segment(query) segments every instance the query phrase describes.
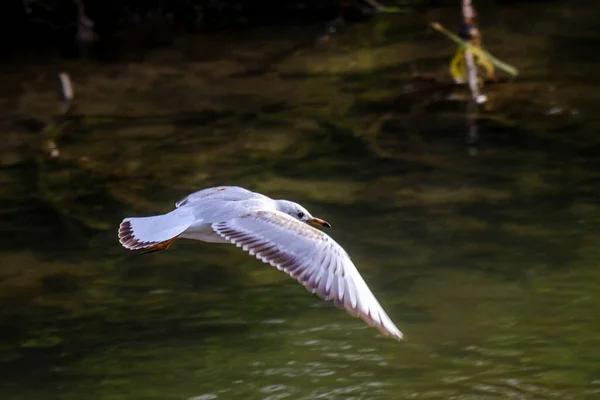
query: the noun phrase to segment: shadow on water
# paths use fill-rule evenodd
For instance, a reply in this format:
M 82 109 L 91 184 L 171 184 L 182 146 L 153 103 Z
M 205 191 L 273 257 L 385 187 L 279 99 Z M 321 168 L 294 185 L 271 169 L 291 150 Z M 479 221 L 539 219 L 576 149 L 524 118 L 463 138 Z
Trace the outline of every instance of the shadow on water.
M 594 398 L 600 390 L 597 374 L 600 277 L 596 266 L 600 241 L 598 146 L 592 91 L 575 78 L 572 88 L 547 89 L 567 78 L 546 73 L 547 53 L 532 55 L 506 35 L 514 47 L 497 47 L 531 64 L 523 79 L 489 86 L 489 108 L 478 117 L 477 156 L 470 156 L 461 91 L 441 78 L 451 49 L 445 39 L 423 35 L 425 54 L 400 34 L 391 18 L 370 48 L 351 28 L 339 36 L 336 53 L 308 48 L 265 64 L 276 72 L 254 76 L 226 59 L 165 65 L 161 59 L 133 66 L 91 67 L 76 80 L 81 117 L 71 117 L 69 129 L 53 137 L 61 154 L 52 158 L 44 144 L 51 134 L 38 132 L 53 112 L 53 94 L 43 82 L 25 85 L 18 104 L 32 114 L 18 112 L 8 125 L 17 138 L 14 149 L 27 154 L 7 160 L 0 171 L 1 254 L 0 301 L 2 399 L 77 399 L 93 394 L 100 399 L 383 399 L 398 398 L 483 399 Z M 318 300 L 287 276 L 254 260 L 236 248 L 181 241 L 167 252 L 141 256 L 122 250 L 116 239 L 116 227 L 124 216 L 163 213 L 188 192 L 218 184 L 238 184 L 274 197 L 295 199 L 334 225 L 329 233 L 345 247 L 382 304 L 409 339 L 403 344 L 379 337 L 373 329 Z M 415 80 L 409 66 L 425 60 L 443 65 Z M 587 68 L 596 67 L 595 59 L 583 58 Z M 179 77 L 158 86 L 165 74 Z

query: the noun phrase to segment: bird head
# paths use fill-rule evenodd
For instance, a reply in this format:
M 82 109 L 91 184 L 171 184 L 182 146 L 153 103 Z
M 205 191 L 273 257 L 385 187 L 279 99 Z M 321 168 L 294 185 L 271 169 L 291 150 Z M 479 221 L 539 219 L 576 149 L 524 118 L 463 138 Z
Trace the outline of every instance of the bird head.
M 276 200 L 277 208 L 278 210 L 287 214 L 303 222 L 316 227 L 323 227 L 330 228 L 331 226 L 329 223 L 319 218 L 313 217 L 310 212 L 300 205 L 294 202 L 286 200 Z

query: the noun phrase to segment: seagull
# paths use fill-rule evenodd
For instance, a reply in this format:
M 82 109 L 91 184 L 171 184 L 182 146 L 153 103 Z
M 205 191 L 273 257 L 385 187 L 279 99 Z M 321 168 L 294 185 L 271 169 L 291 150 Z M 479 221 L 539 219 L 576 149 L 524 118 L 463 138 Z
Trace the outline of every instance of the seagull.
M 177 238 L 193 239 L 211 243 L 229 243 L 241 248 L 265 263 L 285 272 L 323 299 L 346 309 L 351 315 L 359 317 L 369 325 L 375 327 L 384 335 L 400 340 L 404 336 L 388 316 L 363 279 L 345 250 L 327 234 L 317 228 L 331 228 L 329 223 L 313 216 L 302 206 L 292 201 L 272 199 L 264 195 L 236 186 L 218 186 L 197 191 L 176 202 L 174 211 L 161 215 L 125 218 L 120 224 L 118 238 L 124 248 L 148 253 L 167 250 Z

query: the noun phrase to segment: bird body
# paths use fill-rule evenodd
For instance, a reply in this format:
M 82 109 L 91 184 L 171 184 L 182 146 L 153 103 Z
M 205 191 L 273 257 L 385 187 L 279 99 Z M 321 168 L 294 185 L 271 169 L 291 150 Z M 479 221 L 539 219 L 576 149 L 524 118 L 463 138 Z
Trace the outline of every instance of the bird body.
M 295 278 L 309 290 L 325 300 L 333 300 L 336 305 L 344 307 L 350 314 L 360 317 L 368 324 L 377 327 L 381 333 L 399 339 L 403 336 L 382 308 L 355 267 L 346 251 L 327 234 L 312 226 L 331 227 L 326 221 L 313 217 L 303 206 L 287 200 L 276 200 L 240 187 L 230 186 L 220 186 L 197 191 L 176 202 L 176 209 L 166 214 L 154 216 L 125 218 L 119 226 L 119 241 L 126 249 L 150 252 L 168 249 L 177 238 L 186 238 L 212 243 L 231 243 Z

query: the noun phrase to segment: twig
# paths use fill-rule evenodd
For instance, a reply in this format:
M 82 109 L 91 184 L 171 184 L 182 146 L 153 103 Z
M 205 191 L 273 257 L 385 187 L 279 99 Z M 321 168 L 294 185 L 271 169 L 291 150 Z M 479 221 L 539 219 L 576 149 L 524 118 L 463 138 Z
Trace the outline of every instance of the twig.
M 477 67 L 471 47 L 465 47 L 464 54 L 467 72 L 468 82 L 471 94 L 471 101 L 468 103 L 466 112 L 467 128 L 467 143 L 469 147 L 469 151 L 470 155 L 477 155 L 477 150 L 476 146 L 478 139 L 478 128 L 476 119 L 477 105 L 486 101 L 486 96 L 481 94 L 478 80 Z M 480 47 L 481 40 L 479 31 L 476 26 L 474 21 L 475 13 L 470 0 L 462 0 L 462 5 L 463 23 L 469 42 L 472 46 Z
M 482 48 L 477 48 L 471 45 L 469 42 L 465 41 L 453 33 L 444 28 L 440 23 L 436 22 L 431 23 L 431 27 L 441 33 L 445 35 L 460 46 L 464 46 L 470 49 L 471 51 L 480 53 L 490 60 L 493 65 L 501 69 L 507 73 L 513 76 L 517 76 L 519 72 L 516 68 L 500 60 Z
M 483 102 L 486 100 L 485 96 L 482 97 L 480 90 L 478 79 L 477 68 L 473 53 L 470 47 L 466 47 L 464 56 L 467 72 L 468 82 L 472 98 L 477 102 Z M 465 28 L 468 32 L 469 37 L 471 44 L 477 46 L 480 41 L 480 34 L 474 22 L 475 14 L 471 4 L 471 0 L 462 0 L 462 5 L 463 21 Z
M 61 110 L 63 114 L 67 113 L 71 107 L 71 102 L 74 96 L 72 84 L 69 75 L 66 73 L 62 72 L 57 75 L 58 81 L 59 98 L 61 102 Z

